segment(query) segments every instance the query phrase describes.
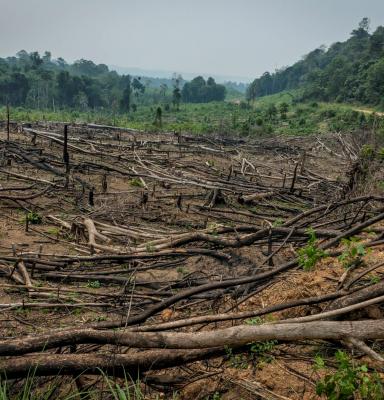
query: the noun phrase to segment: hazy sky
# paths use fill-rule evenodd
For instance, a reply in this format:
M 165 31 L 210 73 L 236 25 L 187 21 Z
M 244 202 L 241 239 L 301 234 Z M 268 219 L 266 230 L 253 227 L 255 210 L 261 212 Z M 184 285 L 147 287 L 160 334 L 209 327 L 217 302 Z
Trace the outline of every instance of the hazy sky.
M 39 51 L 50 50 L 55 58 L 61 56 L 69 61 L 84 58 L 111 65 L 183 72 L 209 73 L 253 78 L 266 71 L 290 64 L 318 46 L 344 40 L 363 17 L 369 17 L 373 28 L 384 23 L 384 0 L 75 0 L 0 0 L 0 57 L 14 55 L 18 50 Z

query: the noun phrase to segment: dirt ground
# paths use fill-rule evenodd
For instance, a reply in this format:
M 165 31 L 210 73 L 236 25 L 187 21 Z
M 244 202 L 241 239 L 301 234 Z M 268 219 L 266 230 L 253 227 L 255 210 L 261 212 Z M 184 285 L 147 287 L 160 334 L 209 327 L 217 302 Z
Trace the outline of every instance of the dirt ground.
M 59 124 L 40 124 L 26 131 L 11 132 L 12 145 L 6 144 L 6 131 L 0 131 L 0 328 L 3 340 L 67 327 L 86 327 L 96 323 L 126 319 L 188 287 L 269 271 L 297 256 L 297 250 L 306 245 L 307 235 L 298 235 L 284 243 L 285 234 L 271 242 L 265 236 L 246 246 L 219 246 L 214 239 L 235 240 L 259 229 L 283 226 L 289 220 L 313 208 L 345 198 L 380 193 L 376 183 L 382 179 L 383 172 L 375 167 L 360 181 L 356 178 L 353 187 L 349 187 L 352 159 L 336 136 L 264 139 L 257 141 L 233 141 L 228 138 L 200 138 L 168 134 L 157 135 L 73 126 L 69 127 L 69 145 L 70 171 L 67 175 L 63 158 L 63 126 Z M 316 399 L 315 387 L 322 374 L 314 369 L 314 357 L 320 354 L 333 366 L 332 356 L 340 344 L 320 341 L 273 343 L 263 352 L 241 351 L 183 366 L 150 373 L 169 378 L 171 384 L 142 385 L 144 398 L 213 399 Z M 146 323 L 153 324 L 197 316 L 234 312 L 251 311 L 298 299 L 323 295 L 338 290 L 345 268 L 337 257 L 325 257 L 310 272 L 296 267 L 256 285 L 232 290 L 208 292 L 179 302 L 150 317 Z M 360 208 L 351 207 L 341 213 L 336 210 L 311 222 L 311 228 L 334 231 L 344 230 L 355 214 L 371 211 L 365 202 Z M 297 307 L 265 315 L 256 322 L 261 323 L 311 315 L 324 311 L 331 302 Z M 384 259 L 383 245 L 377 245 L 364 254 L 353 272 L 353 276 Z M 86 258 L 104 254 L 132 254 L 137 256 L 120 262 L 90 261 Z M 245 320 L 233 320 L 199 325 L 197 330 L 208 330 L 242 324 Z M 383 225 L 379 223 L 369 228 L 377 230 L 359 234 L 362 244 L 381 237 Z M 15 266 L 20 260 L 24 261 L 34 289 L 30 289 Z M 85 219 L 93 220 L 97 229 L 96 244 L 92 244 L 89 232 L 84 227 Z M 360 284 L 382 279 L 383 266 L 364 277 Z M 189 239 L 195 233 L 209 233 L 212 243 Z M 381 317 L 381 307 L 362 312 L 364 318 Z M 225 262 L 216 255 L 207 255 L 204 250 L 227 254 L 229 261 Z M 85 345 L 76 348 L 81 354 L 98 350 Z M 168 256 L 156 255 L 161 250 L 174 253 Z M 345 243 L 331 250 L 344 252 Z M 257 192 L 266 196 L 248 201 Z M 273 250 L 279 250 L 268 263 L 267 258 Z M 197 331 L 192 325 L 180 331 Z M 192 253 L 174 254 L 183 249 Z M 78 256 L 77 262 L 64 262 Z M 317 239 L 317 244 L 325 241 L 326 237 Z M 189 241 L 176 242 L 187 236 Z M 84 377 L 91 383 L 95 377 Z M 309 228 L 304 220 L 302 229 Z

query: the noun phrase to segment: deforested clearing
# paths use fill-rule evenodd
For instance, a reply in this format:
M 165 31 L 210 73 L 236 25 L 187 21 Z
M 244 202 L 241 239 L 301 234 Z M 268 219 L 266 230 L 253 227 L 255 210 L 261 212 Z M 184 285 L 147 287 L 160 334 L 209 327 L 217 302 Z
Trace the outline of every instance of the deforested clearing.
M 384 271 L 383 242 L 384 197 L 380 183 L 383 179 L 382 160 L 369 133 L 246 139 L 166 133 L 153 134 L 121 128 L 82 124 L 38 123 L 25 125 L 13 123 L 8 139 L 6 129 L 1 132 L 0 200 L 1 204 L 0 295 L 2 338 L 0 342 L 0 367 L 5 376 L 4 393 L 11 378 L 22 388 L 26 381 L 43 396 L 62 398 L 74 393 L 86 398 L 102 394 L 111 399 L 119 391 L 132 398 L 156 398 L 159 394 L 181 398 L 235 398 L 235 394 L 244 398 L 312 398 L 339 368 L 350 368 L 357 380 L 367 378 L 372 390 L 379 390 L 383 328 L 381 304 L 384 294 L 381 275 Z M 358 370 L 348 351 L 368 370 Z
M 173 1 L 101 1 L 0 1 L 0 400 L 384 400 L 384 48 L 384 1 L 339 0 L 332 2 L 309 0 Z

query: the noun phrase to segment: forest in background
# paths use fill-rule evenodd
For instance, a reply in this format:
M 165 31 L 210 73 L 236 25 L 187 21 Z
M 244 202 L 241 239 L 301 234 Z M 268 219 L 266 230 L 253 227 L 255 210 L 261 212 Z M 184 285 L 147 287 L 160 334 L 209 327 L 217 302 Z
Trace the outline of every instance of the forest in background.
M 243 87 L 233 82 L 228 82 L 227 87 L 216 83 L 212 76 L 206 80 L 200 76 L 187 83 L 181 75 L 175 74 L 170 79 L 145 77 L 126 75 L 119 75 L 116 71 L 110 70 L 106 64 L 96 64 L 89 60 L 82 59 L 69 64 L 62 58 L 53 59 L 51 53 L 47 51 L 42 56 L 37 52 L 27 52 L 23 50 L 12 57 L 0 58 L 0 104 L 33 109 L 55 110 L 66 109 L 74 109 L 82 111 L 110 108 L 117 112 L 125 112 L 136 111 L 137 107 L 144 105 L 158 104 L 171 105 L 178 109 L 181 101 L 186 102 L 201 103 L 213 101 L 223 101 L 227 93 L 231 96 L 242 96 L 238 89 Z
M 252 100 L 260 97 L 294 89 L 301 89 L 300 99 L 333 102 L 363 103 L 384 108 L 384 27 L 380 26 L 372 33 L 370 33 L 369 18 L 363 18 L 358 27 L 352 31 L 350 38 L 344 42 L 336 42 L 328 48 L 322 46 L 314 50 L 293 65 L 279 70 L 274 73 L 267 72 L 252 82 L 247 91 L 247 99 Z
M 0 59 L 0 105 L 8 105 L 28 109 L 52 111 L 73 110 L 80 112 L 100 111 L 108 109 L 113 113 L 136 112 L 138 107 L 160 106 L 166 111 L 170 109 L 179 110 L 181 103 L 204 103 L 228 100 L 240 100 L 244 98 L 245 84 L 233 82 L 218 85 L 211 76 L 206 81 L 201 75 L 188 82 L 183 79 L 181 75 L 175 74 L 168 79 L 143 77 L 130 75 L 120 75 L 105 64 L 96 64 L 89 60 L 82 59 L 70 64 L 60 57 L 55 60 L 47 50 L 42 56 L 37 52 L 29 53 L 23 50 L 15 56 Z M 291 66 L 280 69 L 273 73 L 267 72 L 252 82 L 246 90 L 246 100 L 251 101 L 288 90 L 298 102 L 314 101 L 363 104 L 384 108 L 384 27 L 380 26 L 370 34 L 369 20 L 365 17 L 346 42 L 335 42 L 328 49 L 324 46 L 319 47 Z
M 230 82 L 218 85 L 212 77 L 205 79 L 200 75 L 188 82 L 181 75 L 175 74 L 168 79 L 121 75 L 104 64 L 99 64 L 83 59 L 70 64 L 62 58 L 54 59 L 49 51 L 44 53 L 20 51 L 16 56 L 0 59 L 0 113 L 6 116 L 6 104 L 10 104 L 12 120 L 25 122 L 65 120 L 74 123 L 88 122 L 139 129 L 149 132 L 187 132 L 200 134 L 219 133 L 224 135 L 259 136 L 275 134 L 308 134 L 335 131 L 352 131 L 374 127 L 381 132 L 382 128 L 374 111 L 383 108 L 384 78 L 384 27 L 378 27 L 371 35 L 368 18 L 364 18 L 346 42 L 332 44 L 327 51 L 324 46 L 315 50 L 294 65 L 271 74 L 265 73 L 249 85 L 244 97 L 245 84 Z

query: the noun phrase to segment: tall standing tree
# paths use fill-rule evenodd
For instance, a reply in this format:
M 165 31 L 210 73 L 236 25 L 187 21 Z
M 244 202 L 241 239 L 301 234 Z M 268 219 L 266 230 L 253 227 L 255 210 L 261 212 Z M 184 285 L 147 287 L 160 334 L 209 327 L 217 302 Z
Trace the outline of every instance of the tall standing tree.
M 166 93 L 168 88 L 167 84 L 163 83 L 161 83 L 160 86 L 160 90 L 159 90 L 161 98 L 162 96 L 163 101 L 164 101 L 166 97 Z
M 131 106 L 132 85 L 131 76 L 129 75 L 125 75 L 127 76 L 123 76 L 123 84 L 124 88 L 122 97 L 120 102 L 120 106 L 122 110 L 127 111 L 129 114 Z
M 172 79 L 173 83 L 173 104 L 177 111 L 179 111 L 180 104 L 181 100 L 181 91 L 180 87 L 182 79 L 181 75 L 175 74 L 174 74 Z
M 137 104 L 139 100 L 140 95 L 143 95 L 145 91 L 145 87 L 143 83 L 142 85 L 141 78 L 142 77 L 135 77 L 132 82 L 132 92 L 136 98 L 136 102 L 135 106 L 137 107 Z
M 369 49 L 372 55 L 376 57 L 380 57 L 380 56 L 384 55 L 384 28 L 383 26 L 379 26 L 373 34 L 371 35 Z
M 47 51 L 46 50 L 42 58 L 43 62 L 47 64 L 51 63 L 52 59 L 52 57 L 51 52 Z
M 42 63 L 43 65 L 43 60 L 40 56 L 38 52 L 37 51 L 35 52 L 30 53 L 30 59 L 32 68 L 37 69 L 39 68 Z
M 363 39 L 368 37 L 369 36 L 370 22 L 369 18 L 365 17 L 360 22 L 357 29 L 355 29 L 351 32 L 351 36 L 354 38 L 359 39 Z

